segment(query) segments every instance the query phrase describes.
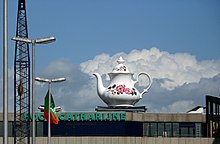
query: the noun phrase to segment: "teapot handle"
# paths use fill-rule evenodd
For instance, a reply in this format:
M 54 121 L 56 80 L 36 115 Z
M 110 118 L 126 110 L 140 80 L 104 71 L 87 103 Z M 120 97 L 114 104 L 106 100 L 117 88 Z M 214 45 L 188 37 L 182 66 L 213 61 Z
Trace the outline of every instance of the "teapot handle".
M 139 76 L 142 75 L 148 76 L 146 77 L 149 79 L 149 83 L 147 87 L 145 88 L 144 88 L 143 92 L 140 93 L 141 98 L 143 94 L 147 92 L 148 92 L 148 91 L 150 88 L 152 84 L 152 81 L 150 77 L 147 73 L 143 72 L 142 72 L 138 74 L 137 79 L 135 82 L 135 83 L 139 81 Z

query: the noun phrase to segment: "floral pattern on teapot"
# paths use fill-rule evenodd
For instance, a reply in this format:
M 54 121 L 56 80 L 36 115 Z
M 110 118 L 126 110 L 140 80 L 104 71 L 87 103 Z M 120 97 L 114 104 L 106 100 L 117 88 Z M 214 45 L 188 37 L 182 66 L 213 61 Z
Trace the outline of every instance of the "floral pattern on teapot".
M 109 92 L 113 95 L 117 95 L 124 94 L 124 93 L 128 95 L 135 96 L 133 95 L 137 95 L 137 91 L 136 93 L 135 88 L 129 89 L 131 88 L 126 88 L 126 86 L 124 85 L 118 85 L 118 87 L 115 83 L 114 85 L 108 87 L 108 92 Z

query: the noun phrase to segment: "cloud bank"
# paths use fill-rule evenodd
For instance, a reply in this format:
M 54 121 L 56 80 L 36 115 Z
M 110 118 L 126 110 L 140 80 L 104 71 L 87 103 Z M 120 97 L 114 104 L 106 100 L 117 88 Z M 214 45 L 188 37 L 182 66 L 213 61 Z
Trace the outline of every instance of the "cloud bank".
M 97 56 L 92 60 L 79 64 L 83 73 L 90 74 L 97 72 L 101 74 L 105 74 L 112 71 L 112 69 L 116 64 L 117 59 L 121 56 L 126 60 L 126 64 L 130 70 L 132 72 L 136 74 L 142 71 L 146 72 L 150 74 L 152 78 L 157 79 L 161 79 L 161 86 L 167 89 L 171 90 L 186 83 L 199 82 L 201 78 L 211 78 L 216 75 L 220 72 L 220 64 L 219 66 L 220 61 L 200 61 L 202 62 L 197 61 L 195 57 L 187 53 L 182 53 L 170 54 L 164 51 L 161 51 L 157 48 L 152 48 L 148 50 L 144 49 L 141 51 L 136 50 L 132 50 L 129 54 L 122 53 L 116 54 L 111 57 L 106 54 L 102 54 Z
M 153 78 L 153 83 L 149 93 L 143 95 L 143 99 L 138 102 L 137 105 L 144 105 L 148 108 L 148 112 L 185 112 L 198 105 L 205 105 L 205 95 L 211 95 L 218 96 L 220 93 L 220 60 L 212 60 L 198 61 L 195 56 L 185 53 L 179 53 L 171 54 L 165 51 L 161 51 L 157 48 L 149 48 L 151 49 L 133 50 L 127 54 L 122 52 L 111 56 L 107 54 L 101 54 L 96 56 L 92 59 L 82 63 L 79 65 L 75 65 L 66 59 L 60 59 L 49 64 L 39 72 L 39 77 L 51 78 L 62 77 L 66 77 L 66 81 L 61 83 L 53 84 L 52 87 L 52 91 L 56 104 L 62 107 L 64 111 L 94 111 L 96 106 L 105 106 L 105 105 L 98 96 L 96 90 L 96 82 L 95 77 L 92 76 L 92 73 L 97 72 L 101 74 L 103 78 L 103 82 L 105 86 L 108 86 L 109 80 L 107 73 L 111 72 L 115 65 L 117 65 L 117 60 L 121 55 L 125 60 L 125 64 L 129 69 L 129 71 L 135 74 L 135 78 L 139 72 L 146 72 Z M 36 83 L 37 105 L 43 104 L 44 98 L 48 87 L 46 84 Z M 13 80 L 13 75 L 11 75 L 9 80 Z M 13 110 L 13 102 L 11 106 Z M 1 78 L 1 85 L 2 83 L 2 76 Z

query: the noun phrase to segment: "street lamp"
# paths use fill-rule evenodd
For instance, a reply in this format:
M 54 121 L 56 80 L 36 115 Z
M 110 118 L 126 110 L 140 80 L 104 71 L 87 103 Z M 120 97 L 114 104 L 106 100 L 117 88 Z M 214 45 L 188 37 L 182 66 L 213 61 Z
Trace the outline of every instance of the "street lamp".
M 3 0 L 3 103 L 3 128 L 4 126 L 3 142 L 4 144 L 8 144 L 8 0 Z
M 65 81 L 67 79 L 63 78 L 49 79 L 42 78 L 36 77 L 35 80 L 39 82 L 49 83 L 48 84 L 49 97 L 48 100 L 49 98 L 48 113 L 48 144 L 50 144 L 51 134 L 50 118 L 50 109 L 51 95 L 51 83 L 56 83 Z
M 32 144 L 35 144 L 36 143 L 35 134 L 35 106 L 36 108 L 35 103 L 35 78 L 34 80 L 35 76 L 35 44 L 47 44 L 55 41 L 57 40 L 53 37 L 44 38 L 36 39 L 31 39 L 19 37 L 13 37 L 12 40 L 17 41 L 23 42 L 26 43 L 31 43 L 32 45 Z

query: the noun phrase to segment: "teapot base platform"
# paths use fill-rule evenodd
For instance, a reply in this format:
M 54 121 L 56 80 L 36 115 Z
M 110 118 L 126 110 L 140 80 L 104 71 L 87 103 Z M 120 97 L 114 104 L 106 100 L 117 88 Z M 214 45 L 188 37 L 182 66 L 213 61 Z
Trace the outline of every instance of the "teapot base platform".
M 99 112 L 106 111 L 119 111 L 134 112 L 146 112 L 147 108 L 144 106 L 131 106 L 133 107 L 127 106 L 107 106 L 109 107 L 101 106 L 97 106 L 95 110 Z

